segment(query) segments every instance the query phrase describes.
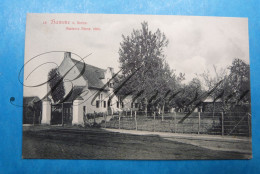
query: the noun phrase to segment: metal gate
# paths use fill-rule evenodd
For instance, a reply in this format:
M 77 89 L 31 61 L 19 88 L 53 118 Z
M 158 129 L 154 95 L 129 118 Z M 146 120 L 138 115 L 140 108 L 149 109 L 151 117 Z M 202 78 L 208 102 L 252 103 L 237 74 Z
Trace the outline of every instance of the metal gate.
M 62 103 L 60 104 L 52 104 L 51 107 L 51 123 L 52 125 L 56 125 L 60 124 L 62 125 L 66 124 L 67 125 L 71 125 L 72 123 L 72 118 L 73 110 L 72 103 Z

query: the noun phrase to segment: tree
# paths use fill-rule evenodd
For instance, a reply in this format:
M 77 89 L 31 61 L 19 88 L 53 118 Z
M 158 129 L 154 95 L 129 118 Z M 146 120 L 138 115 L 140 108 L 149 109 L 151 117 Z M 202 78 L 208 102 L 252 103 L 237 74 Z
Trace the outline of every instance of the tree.
M 42 110 L 42 103 L 40 102 L 41 100 L 37 97 L 28 97 L 30 98 L 25 97 L 23 101 L 25 106 L 27 107 L 24 107 L 24 118 L 28 117 L 29 116 L 33 115 L 33 125 L 35 125 L 36 117 L 37 114 L 38 117 L 37 118 L 39 118 L 41 110 Z M 37 122 L 39 121 L 38 119 Z M 31 98 L 33 99 L 30 99 Z
M 182 90 L 181 94 L 177 96 L 174 102 L 175 102 L 175 107 L 177 107 L 179 109 L 183 109 L 186 111 L 192 111 L 193 108 L 195 103 L 199 100 L 199 96 L 201 96 L 203 92 L 201 82 L 198 78 L 194 78 L 187 84 L 182 85 L 180 89 L 182 89 Z
M 241 104 L 246 103 L 250 103 L 250 66 L 240 59 L 234 59 L 231 66 L 228 69 L 230 70 L 229 81 L 230 82 L 229 85 L 231 89 L 231 92 L 234 93 L 234 97 L 238 105 L 240 102 Z
M 211 96 L 215 100 L 220 99 L 222 102 L 222 107 L 223 111 L 227 111 L 231 109 L 233 106 L 233 104 L 238 105 L 236 104 L 250 103 L 250 74 L 249 65 L 240 59 L 234 59 L 232 63 L 232 65 L 225 69 L 223 69 L 217 70 L 216 66 L 214 66 L 215 76 L 211 76 L 209 72 L 209 71 L 203 73 L 201 76 L 203 79 L 208 90 L 212 89 L 217 84 L 221 81 L 220 85 L 218 85 L 211 95 Z
M 213 90 L 212 93 L 208 96 L 212 97 L 213 101 L 213 105 L 210 105 L 210 107 L 212 107 L 213 114 L 213 118 L 214 116 L 216 108 L 216 101 L 220 99 L 221 101 L 222 99 L 222 109 L 226 108 L 225 107 L 224 103 L 223 103 L 225 95 L 228 93 L 227 89 L 227 80 L 228 76 L 227 72 L 227 68 L 222 68 L 218 69 L 217 66 L 213 65 L 214 73 L 215 74 L 211 74 L 209 70 L 205 71 L 202 75 L 201 73 L 200 75 L 202 78 L 207 91 L 209 91 Z
M 50 71 L 48 75 L 48 84 L 50 87 L 51 91 L 50 93 L 54 102 L 56 103 L 62 100 L 65 94 L 65 90 L 64 86 L 63 79 L 59 73 L 57 68 L 55 68 L 51 70 Z
M 227 70 L 226 68 L 222 68 L 218 69 L 217 66 L 213 65 L 214 73 L 215 74 L 211 74 L 209 70 L 207 70 L 203 73 L 199 75 L 203 79 L 204 83 L 205 86 L 207 91 L 211 90 L 212 89 L 221 81 L 225 81 L 227 77 Z M 210 96 L 213 98 L 216 98 L 219 94 L 223 90 L 224 86 L 225 83 L 221 83 L 211 94 Z
M 130 36 L 122 36 L 123 40 L 120 44 L 119 55 L 119 60 L 120 66 L 122 70 L 121 82 L 128 77 L 134 74 L 126 83 L 120 90 L 120 94 L 127 94 L 133 92 L 136 94 L 141 92 L 140 98 L 143 98 L 143 105 L 145 105 L 145 110 L 152 108 L 160 106 L 164 106 L 164 96 L 167 91 L 174 87 L 176 83 L 176 77 L 174 73 L 170 68 L 168 64 L 165 60 L 165 56 L 163 52 L 164 48 L 166 48 L 168 44 L 168 41 L 164 33 L 163 33 L 158 29 L 154 33 L 148 29 L 148 22 L 141 23 L 142 28 L 136 30 L 134 29 Z M 119 86 L 115 86 L 116 89 Z
M 58 71 L 58 70 L 59 69 L 55 68 L 51 70 L 48 75 L 48 85 L 49 85 L 51 90 L 50 93 L 54 102 L 54 103 L 58 103 L 58 102 L 62 101 L 63 98 L 65 94 L 65 90 L 63 80 L 63 78 Z M 62 126 L 64 125 L 64 121 L 63 108 L 63 102 L 62 104 Z

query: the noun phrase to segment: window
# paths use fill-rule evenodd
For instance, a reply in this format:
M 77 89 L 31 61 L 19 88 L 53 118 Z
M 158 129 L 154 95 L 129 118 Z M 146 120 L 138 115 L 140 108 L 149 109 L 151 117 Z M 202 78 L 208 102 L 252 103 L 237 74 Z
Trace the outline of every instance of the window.
M 117 100 L 117 108 L 119 108 L 119 102 Z
M 106 102 L 105 100 L 103 106 L 104 104 L 104 108 L 106 108 Z
M 111 102 L 109 99 L 108 102 L 108 107 L 112 105 L 110 104 Z
M 96 101 L 96 108 L 99 108 L 99 101 Z
M 83 114 L 87 113 L 86 112 L 86 106 L 83 106 Z
M 135 108 L 138 108 L 138 103 L 135 103 Z
M 113 88 L 113 83 L 111 83 L 113 82 L 109 83 L 109 87 L 112 88 Z
M 124 103 L 122 101 L 121 106 L 122 104 L 122 108 L 124 108 Z
M 131 108 L 133 108 L 133 103 L 131 103 Z

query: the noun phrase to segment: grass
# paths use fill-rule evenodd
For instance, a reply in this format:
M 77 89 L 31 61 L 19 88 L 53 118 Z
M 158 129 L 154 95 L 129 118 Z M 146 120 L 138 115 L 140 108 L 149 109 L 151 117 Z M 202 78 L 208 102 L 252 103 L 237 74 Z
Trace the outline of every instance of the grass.
M 164 121 L 162 121 L 160 117 L 157 116 L 155 120 L 152 116 L 137 116 L 137 129 L 140 130 L 150 131 L 163 132 L 189 133 L 198 133 L 199 127 L 198 120 L 198 116 L 191 116 L 186 119 L 183 123 L 179 123 L 179 122 L 183 117 L 182 115 L 178 115 L 175 121 L 174 117 L 170 116 L 165 116 Z M 213 119 L 211 118 L 203 118 L 201 119 L 200 128 L 200 133 L 210 133 L 211 130 L 214 125 L 219 125 L 220 123 L 219 118 L 217 117 Z M 128 117 L 121 117 L 120 120 L 120 128 L 123 129 L 133 130 L 136 129 L 135 117 L 126 116 Z M 102 127 L 119 129 L 119 117 L 115 117 L 105 124 L 103 121 L 101 125 Z M 219 131 L 215 133 L 217 133 L 221 134 L 221 130 L 217 130 Z
M 70 129 L 59 127 L 53 127 L 49 126 L 43 127 L 40 126 L 35 128 L 28 127 L 23 129 L 23 145 L 22 152 L 23 158 L 30 159 L 30 158 L 45 159 L 140 159 L 158 160 L 173 159 L 238 159 L 245 158 L 244 154 L 235 152 L 226 152 L 210 150 L 203 148 L 191 145 L 168 140 L 162 138 L 158 136 L 147 136 L 124 134 L 109 132 L 102 129 L 84 128 L 75 128 L 71 127 Z

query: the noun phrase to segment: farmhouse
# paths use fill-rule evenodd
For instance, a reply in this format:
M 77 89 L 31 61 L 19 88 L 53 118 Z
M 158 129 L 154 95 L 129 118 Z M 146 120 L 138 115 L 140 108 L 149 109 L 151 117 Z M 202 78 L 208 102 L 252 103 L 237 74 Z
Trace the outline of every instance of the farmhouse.
M 64 82 L 65 90 L 65 96 L 71 90 L 72 84 L 75 89 L 81 90 L 80 93 L 82 95 L 74 95 L 78 97 L 80 96 L 83 100 L 82 105 L 86 113 L 103 112 L 107 111 L 109 107 L 110 108 L 115 106 L 112 106 L 112 100 L 117 98 L 113 97 L 111 100 L 110 97 L 113 93 L 113 86 L 114 82 L 111 80 L 114 74 L 113 68 L 109 67 L 106 69 L 102 69 L 76 60 L 71 58 L 71 53 L 65 53 L 64 59 L 60 65 L 58 69 L 61 75 L 64 76 L 65 74 L 65 84 Z M 75 101 L 75 98 L 70 99 Z M 70 82 L 66 82 L 67 79 Z
M 114 72 L 113 68 L 109 67 L 106 69 L 102 69 L 85 63 L 77 60 L 73 59 L 70 52 L 65 52 L 63 60 L 58 68 L 58 70 L 61 76 L 64 76 L 65 100 L 61 106 L 57 105 L 52 105 L 52 98 L 43 100 L 42 123 L 45 124 L 58 123 L 62 118 L 65 123 L 80 124 L 84 124 L 84 117 L 88 114 L 106 114 L 110 115 L 117 111 L 134 109 L 138 108 L 136 104 L 131 103 L 131 98 L 125 97 L 121 100 L 119 96 L 114 95 L 113 87 L 115 82 L 113 78 Z M 57 116 L 59 110 L 63 110 L 63 118 L 61 116 Z M 50 89 L 48 86 L 48 92 Z

